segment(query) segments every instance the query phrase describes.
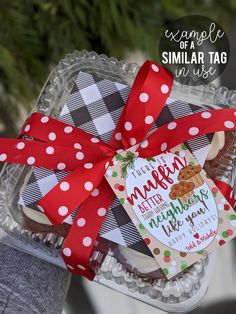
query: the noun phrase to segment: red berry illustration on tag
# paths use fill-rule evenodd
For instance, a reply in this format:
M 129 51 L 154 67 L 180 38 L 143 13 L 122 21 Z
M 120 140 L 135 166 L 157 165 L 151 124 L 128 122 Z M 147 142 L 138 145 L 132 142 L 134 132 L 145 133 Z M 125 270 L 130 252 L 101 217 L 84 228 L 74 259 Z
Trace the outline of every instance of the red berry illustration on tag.
M 224 204 L 224 210 L 227 211 L 231 208 L 230 207 L 228 204 Z
M 228 236 L 232 236 L 233 234 L 233 230 L 229 229 L 227 231 L 223 231 L 222 234 L 223 238 L 227 238 Z
M 165 263 L 169 263 L 171 259 L 170 258 L 169 256 L 165 256 L 164 259 Z
M 228 236 L 232 236 L 233 234 L 233 230 L 229 229 L 227 230 Z
M 220 240 L 219 243 L 220 247 L 221 246 L 225 244 L 225 241 L 224 240 Z
M 114 188 L 120 191 L 121 192 L 122 192 L 126 189 L 125 188 L 124 186 L 119 184 L 120 183 L 116 183 L 114 186 Z
M 169 250 L 165 250 L 167 251 L 164 251 L 164 258 L 163 258 L 165 263 L 169 263 L 171 261 L 171 257 L 169 256 L 171 256 L 171 252 Z
M 122 192 L 126 189 L 125 188 L 123 185 L 119 185 L 118 190 Z
M 115 189 L 119 189 L 119 186 L 121 186 L 117 183 L 114 185 Z

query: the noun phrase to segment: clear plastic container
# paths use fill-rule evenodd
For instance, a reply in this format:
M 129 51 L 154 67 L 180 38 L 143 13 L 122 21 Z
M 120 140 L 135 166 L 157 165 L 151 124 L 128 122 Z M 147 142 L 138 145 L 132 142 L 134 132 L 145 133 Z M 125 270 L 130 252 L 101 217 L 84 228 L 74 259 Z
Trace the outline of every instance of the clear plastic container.
M 166 280 L 164 276 L 160 278 L 153 278 L 135 273 L 119 262 L 115 252 L 117 252 L 111 247 L 106 255 L 100 253 L 98 246 L 93 254 L 92 259 L 97 274 L 95 281 L 166 311 L 178 313 L 188 311 L 197 306 L 207 290 L 210 275 L 214 261 L 214 254 L 204 258 L 171 280 Z M 131 64 L 124 61 L 118 61 L 114 58 L 109 58 L 104 55 L 98 55 L 94 52 L 76 51 L 67 56 L 54 68 L 44 86 L 32 111 L 37 111 L 57 118 L 72 88 L 79 71 L 90 73 L 102 78 L 126 84 L 131 86 L 139 68 L 137 64 Z M 0 176 L 0 225 L 5 232 L 1 240 L 6 243 L 50 262 L 64 267 L 60 252 L 64 238 L 54 233 L 39 233 L 24 229 L 21 209 L 16 201 L 16 197 L 27 175 L 33 170 L 29 167 L 12 164 L 5 164 Z M 201 87 L 193 87 L 174 84 L 170 98 L 186 101 L 194 104 L 215 107 L 230 107 L 236 98 L 235 90 L 231 92 L 222 87 L 217 89 L 212 85 Z M 210 170 L 215 162 L 212 174 L 215 177 L 233 185 L 235 176 L 235 155 L 236 148 L 234 132 L 228 132 L 226 144 L 228 149 L 223 149 L 219 160 L 207 163 Z

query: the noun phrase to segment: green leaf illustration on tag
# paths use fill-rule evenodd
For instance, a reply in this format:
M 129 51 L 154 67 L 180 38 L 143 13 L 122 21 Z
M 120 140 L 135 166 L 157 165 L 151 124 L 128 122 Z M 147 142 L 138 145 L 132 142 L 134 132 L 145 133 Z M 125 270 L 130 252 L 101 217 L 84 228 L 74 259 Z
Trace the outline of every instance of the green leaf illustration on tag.
M 136 155 L 132 152 L 128 151 L 125 157 L 121 156 L 120 154 L 119 159 L 119 160 L 121 164 L 121 176 L 122 178 L 126 178 L 127 174 L 127 170 L 129 169 L 133 169 L 134 167 L 135 160 L 137 159 Z
M 116 160 L 122 160 L 123 156 L 120 154 L 118 154 L 115 156 Z
M 154 158 L 150 157 L 151 158 L 146 158 L 147 161 L 157 162 L 156 161 Z

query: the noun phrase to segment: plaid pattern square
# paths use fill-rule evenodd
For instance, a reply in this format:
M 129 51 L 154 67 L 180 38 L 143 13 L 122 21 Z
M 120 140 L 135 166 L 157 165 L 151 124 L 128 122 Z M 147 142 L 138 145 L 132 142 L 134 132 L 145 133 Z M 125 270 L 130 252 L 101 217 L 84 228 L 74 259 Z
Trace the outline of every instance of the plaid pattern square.
M 124 104 L 127 100 L 130 90 L 126 85 L 102 79 L 87 73 L 80 72 L 58 119 L 69 124 L 75 125 L 107 142 L 109 141 L 111 137 L 122 111 Z M 100 231 L 100 236 L 109 240 L 151 256 L 151 254 L 136 228 L 130 219 L 128 215 L 115 196 Z M 35 168 L 26 179 L 25 185 L 19 196 L 19 204 L 37 210 L 35 205 L 37 201 L 45 195 L 48 191 L 65 177 L 68 173 L 61 171 L 55 171 L 39 168 Z M 182 116 L 195 112 L 205 110 L 201 107 L 184 102 L 175 100 L 169 98 L 166 105 L 154 125 L 153 129 Z M 191 152 L 195 154 L 200 150 L 206 155 L 208 146 L 211 142 L 212 136 L 202 136 L 186 143 Z M 76 211 L 65 221 L 71 224 Z

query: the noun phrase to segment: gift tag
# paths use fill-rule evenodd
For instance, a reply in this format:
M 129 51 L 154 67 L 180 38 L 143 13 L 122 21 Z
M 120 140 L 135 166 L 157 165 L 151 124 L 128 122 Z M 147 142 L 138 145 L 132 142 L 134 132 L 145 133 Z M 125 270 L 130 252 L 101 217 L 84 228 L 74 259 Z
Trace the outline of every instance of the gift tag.
M 151 158 L 139 158 L 133 148 L 116 155 L 111 166 L 107 170 L 105 176 L 123 206 L 132 220 L 154 257 L 160 265 L 167 278 L 171 278 L 181 271 L 224 244 L 235 236 L 236 230 L 236 215 L 233 209 L 228 203 L 222 194 L 186 147 L 185 145 L 179 145 L 172 150 Z

